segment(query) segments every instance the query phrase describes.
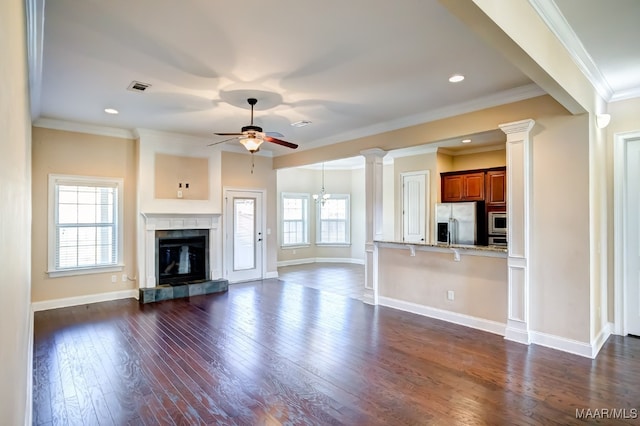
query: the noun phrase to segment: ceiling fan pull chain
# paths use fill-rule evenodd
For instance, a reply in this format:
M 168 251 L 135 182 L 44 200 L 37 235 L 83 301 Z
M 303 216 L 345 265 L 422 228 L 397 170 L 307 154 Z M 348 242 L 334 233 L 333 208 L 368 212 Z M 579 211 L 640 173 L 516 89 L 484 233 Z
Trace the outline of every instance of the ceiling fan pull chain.
M 254 160 L 255 156 L 254 158 L 254 153 L 251 153 L 251 157 L 252 161 L 251 166 L 251 174 L 255 173 L 254 172 L 254 167 L 255 165 Z

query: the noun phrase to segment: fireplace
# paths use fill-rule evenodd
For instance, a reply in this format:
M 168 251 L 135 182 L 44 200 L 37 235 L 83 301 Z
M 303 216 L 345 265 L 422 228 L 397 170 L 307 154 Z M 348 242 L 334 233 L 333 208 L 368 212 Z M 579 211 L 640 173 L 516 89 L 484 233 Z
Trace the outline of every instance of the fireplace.
M 157 280 L 157 285 L 169 284 L 174 285 L 202 282 L 208 279 L 209 263 L 209 231 L 202 229 L 184 229 L 180 230 L 156 230 L 155 235 L 156 246 L 155 269 Z

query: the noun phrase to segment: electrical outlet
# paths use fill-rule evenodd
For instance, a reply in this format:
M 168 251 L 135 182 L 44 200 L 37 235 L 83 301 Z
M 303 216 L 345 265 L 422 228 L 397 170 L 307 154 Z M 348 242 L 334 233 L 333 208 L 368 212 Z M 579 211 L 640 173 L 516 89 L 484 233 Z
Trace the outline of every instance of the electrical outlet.
M 454 301 L 455 297 L 455 295 L 454 291 L 450 290 L 448 291 L 447 292 L 447 299 L 450 301 Z
M 116 275 L 112 275 L 111 278 L 112 283 L 116 283 L 117 282 L 117 278 Z
M 182 190 L 178 190 L 177 193 L 177 198 L 183 198 L 183 194 Z
M 122 282 L 127 282 L 128 278 L 127 274 L 122 274 L 122 278 L 121 276 Z
M 294 248 L 292 251 L 292 255 L 293 253 L 295 255 L 297 252 Z

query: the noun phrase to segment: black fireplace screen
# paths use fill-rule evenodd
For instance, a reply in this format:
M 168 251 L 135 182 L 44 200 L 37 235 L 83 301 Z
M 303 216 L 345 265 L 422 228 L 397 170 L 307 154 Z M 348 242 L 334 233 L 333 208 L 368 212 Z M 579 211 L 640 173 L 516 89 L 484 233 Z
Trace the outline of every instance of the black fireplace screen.
M 157 235 L 157 267 L 158 285 L 165 284 L 178 285 L 196 282 L 205 281 L 207 277 L 208 249 L 207 235 L 185 235 L 189 232 L 174 231 L 178 235 L 168 236 Z

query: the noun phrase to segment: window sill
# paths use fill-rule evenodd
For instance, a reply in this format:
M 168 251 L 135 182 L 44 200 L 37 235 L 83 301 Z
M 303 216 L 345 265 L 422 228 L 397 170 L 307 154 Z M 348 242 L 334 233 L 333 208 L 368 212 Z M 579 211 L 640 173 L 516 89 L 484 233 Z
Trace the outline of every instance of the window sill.
M 282 245 L 281 248 L 283 250 L 294 249 L 309 248 L 310 246 L 310 244 L 298 244 L 294 245 Z
M 120 264 L 118 265 L 112 265 L 101 267 L 77 268 L 71 269 L 55 270 L 51 270 L 47 271 L 49 278 L 54 278 L 58 277 L 83 275 L 104 273 L 115 272 L 119 272 L 124 269 L 124 265 Z
M 327 247 L 349 247 L 352 245 L 349 243 L 315 243 L 316 246 Z

